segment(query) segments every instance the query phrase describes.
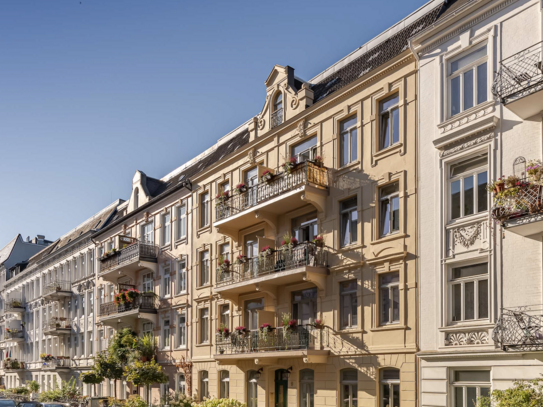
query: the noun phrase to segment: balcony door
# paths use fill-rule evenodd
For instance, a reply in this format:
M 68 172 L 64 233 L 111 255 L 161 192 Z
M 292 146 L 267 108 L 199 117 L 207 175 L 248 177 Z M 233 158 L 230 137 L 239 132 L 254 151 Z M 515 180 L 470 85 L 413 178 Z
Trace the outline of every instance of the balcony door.
M 292 295 L 292 318 L 297 320 L 299 325 L 307 325 L 315 321 L 317 313 L 317 288 L 315 287 L 291 293 Z
M 305 242 L 311 242 L 317 235 L 317 211 L 292 219 L 292 231 L 293 235 L 300 243 Z
M 289 373 L 284 369 L 280 369 L 275 371 L 275 407 L 288 407 L 288 377 Z
M 258 167 L 255 167 L 245 172 L 244 177 L 244 181 L 245 185 L 249 188 L 248 192 L 246 195 L 246 205 L 249 207 L 256 205 L 257 201 L 257 190 L 256 186 L 258 183 Z
M 258 299 L 245 301 L 244 314 L 245 321 L 244 325 L 246 329 L 253 330 L 259 330 L 259 324 L 258 311 L 264 309 L 264 298 Z
M 259 231 L 252 233 L 248 235 L 244 236 L 244 253 L 249 260 L 246 264 L 246 270 L 244 270 L 244 273 L 248 279 L 254 277 L 258 274 L 258 259 L 259 251 L 258 236 L 264 236 L 264 230 L 259 230 Z

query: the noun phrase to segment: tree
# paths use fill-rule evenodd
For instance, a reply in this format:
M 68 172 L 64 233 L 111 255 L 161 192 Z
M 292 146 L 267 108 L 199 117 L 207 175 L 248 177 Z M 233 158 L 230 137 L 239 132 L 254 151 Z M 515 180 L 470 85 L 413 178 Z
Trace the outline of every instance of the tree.
M 115 357 L 122 364 L 130 363 L 129 362 L 132 357 L 134 348 L 138 339 L 137 335 L 132 329 L 128 328 L 124 328 L 116 333 L 108 348 L 107 352 Z
M 156 363 L 155 358 L 148 362 L 143 362 L 139 360 L 135 360 L 133 364 L 125 367 L 126 380 L 137 386 L 144 385 L 148 396 L 149 405 L 151 402 L 150 391 L 150 387 L 154 384 L 166 383 L 169 381 L 169 377 L 162 371 L 162 367 Z
M 31 393 L 36 393 L 39 391 L 40 387 L 39 383 L 36 381 L 34 380 L 33 380 L 25 382 L 28 389 Z
M 86 372 L 80 374 L 80 379 L 83 383 L 88 384 L 92 384 L 94 387 L 94 393 L 96 396 L 97 392 L 96 389 L 96 385 L 101 383 L 104 379 L 105 378 L 101 376 L 93 370 L 92 371 Z
M 94 370 L 96 374 L 104 379 L 115 380 L 114 393 L 114 397 L 117 398 L 117 380 L 123 379 L 124 373 L 123 366 L 121 361 L 114 354 L 107 352 L 102 352 L 95 357 L 95 361 Z
M 528 381 L 521 380 L 519 381 L 515 381 L 513 387 L 505 390 L 493 390 L 490 397 L 483 397 L 478 400 L 477 407 L 487 407 L 491 406 L 500 407 L 532 407 L 543 406 L 543 379 L 535 379 Z

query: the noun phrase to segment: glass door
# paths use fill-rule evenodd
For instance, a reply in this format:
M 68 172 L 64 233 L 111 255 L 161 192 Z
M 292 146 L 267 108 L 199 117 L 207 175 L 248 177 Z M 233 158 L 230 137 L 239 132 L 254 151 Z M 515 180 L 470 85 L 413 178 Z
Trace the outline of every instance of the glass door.
M 288 407 L 288 402 L 287 398 L 288 394 L 288 373 L 285 369 L 280 369 L 275 371 L 275 407 Z
M 244 183 L 248 187 L 248 191 L 246 195 L 246 206 L 249 207 L 256 205 L 257 201 L 257 189 L 256 185 L 258 184 L 258 168 L 254 166 L 254 168 L 245 172 L 245 176 Z
M 259 253 L 258 236 L 264 236 L 264 230 L 258 230 L 260 231 L 244 236 L 244 253 L 247 257 L 248 261 L 245 265 L 246 269 L 244 271 L 244 278 L 252 278 L 258 276 L 258 257 Z

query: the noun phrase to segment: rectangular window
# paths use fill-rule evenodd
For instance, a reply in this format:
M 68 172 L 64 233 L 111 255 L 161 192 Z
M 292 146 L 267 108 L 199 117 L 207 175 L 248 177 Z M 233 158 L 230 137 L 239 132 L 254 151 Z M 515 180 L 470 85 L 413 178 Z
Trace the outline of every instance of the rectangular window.
M 143 292 L 152 292 L 154 291 L 153 286 L 153 280 L 152 273 L 148 273 L 143 276 Z
M 452 321 L 457 322 L 481 319 L 488 319 L 489 315 L 489 305 L 488 264 L 486 263 L 457 267 L 452 268 L 451 272 L 450 287 L 450 291 L 452 311 Z
M 186 312 L 184 311 L 180 314 L 179 318 L 178 339 L 178 346 L 181 347 L 186 347 L 187 330 L 186 321 Z
M 469 407 L 478 405 L 478 399 L 481 397 L 490 397 L 490 371 L 478 370 L 473 370 L 471 371 L 455 371 L 452 387 L 453 405 L 455 407 Z
M 487 71 L 487 48 L 486 44 L 476 50 L 457 58 L 450 63 L 448 72 L 449 94 L 449 107 L 450 117 L 455 115 L 476 105 L 487 101 L 488 84 Z
M 344 247 L 353 244 L 357 242 L 357 226 L 358 220 L 357 201 L 357 197 L 353 197 L 340 203 L 340 216 L 341 224 L 340 243 L 341 247 Z
M 209 284 L 210 280 L 209 259 L 209 251 L 205 251 L 200 253 L 200 286 L 203 286 Z
M 183 259 L 178 262 L 178 294 L 187 292 L 187 275 L 186 264 L 186 260 Z
M 358 315 L 357 306 L 357 280 L 351 280 L 340 283 L 340 312 L 341 328 L 352 328 L 357 326 L 357 313 Z
M 170 244 L 171 238 L 171 217 L 170 212 L 168 212 L 162 216 L 162 245 L 166 245 Z
M 200 310 L 200 343 L 208 343 L 209 341 L 209 309 L 205 308 Z
M 347 119 L 340 123 L 340 166 L 342 167 L 356 161 L 357 159 L 357 118 L 358 117 L 354 116 L 348 119 Z
M 230 243 L 226 243 L 219 245 L 219 256 L 223 258 L 225 260 L 231 260 L 230 257 Z
M 383 100 L 379 104 L 379 149 L 381 150 L 389 147 L 399 142 L 399 130 L 400 126 L 399 109 L 399 94 L 395 94 Z
M 395 183 L 384 186 L 379 190 L 380 204 L 379 208 L 380 210 L 379 217 L 380 215 L 380 235 L 381 237 L 393 234 L 399 232 L 400 228 L 400 218 L 399 183 Z
M 170 321 L 169 319 L 165 319 L 163 323 L 163 348 L 168 349 L 170 348 Z
M 178 229 L 177 233 L 178 235 L 178 239 L 185 238 L 187 233 L 187 216 L 186 207 L 185 205 L 178 207 L 178 220 L 177 218 L 178 225 Z
M 168 267 L 164 268 L 163 285 L 163 297 L 170 297 L 171 295 L 171 282 L 170 269 L 171 268 Z
M 209 192 L 208 194 L 207 192 L 200 195 L 200 227 L 204 227 L 209 225 Z
M 297 162 L 300 163 L 314 160 L 317 155 L 317 137 L 313 137 L 291 148 L 291 156 L 297 158 Z
M 154 224 L 155 223 L 151 222 L 142 226 L 142 242 L 144 243 L 153 244 L 154 242 Z
M 488 180 L 488 158 L 485 153 L 483 156 L 474 157 L 451 165 L 449 169 L 449 195 L 450 215 L 452 220 L 486 211 L 488 210 L 488 193 L 486 189 Z
M 398 272 L 388 273 L 379 276 L 379 285 L 380 289 L 379 293 L 380 297 L 380 322 L 382 325 L 399 323 L 400 319 L 400 309 L 399 286 L 400 281 Z
M 152 335 L 153 328 L 153 324 L 151 323 L 144 323 L 143 326 L 142 333 L 144 336 L 147 335 Z
M 229 328 L 230 326 L 229 322 L 230 320 L 230 309 L 229 304 L 225 304 L 220 306 L 220 325 Z

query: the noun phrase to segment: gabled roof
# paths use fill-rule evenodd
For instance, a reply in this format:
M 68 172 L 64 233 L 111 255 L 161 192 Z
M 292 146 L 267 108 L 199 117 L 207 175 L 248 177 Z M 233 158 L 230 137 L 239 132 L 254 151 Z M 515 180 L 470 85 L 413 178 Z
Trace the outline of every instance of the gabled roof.
M 0 265 L 2 264 L 9 258 L 18 239 L 22 239 L 20 234 L 18 234 L 4 247 L 0 250 Z

